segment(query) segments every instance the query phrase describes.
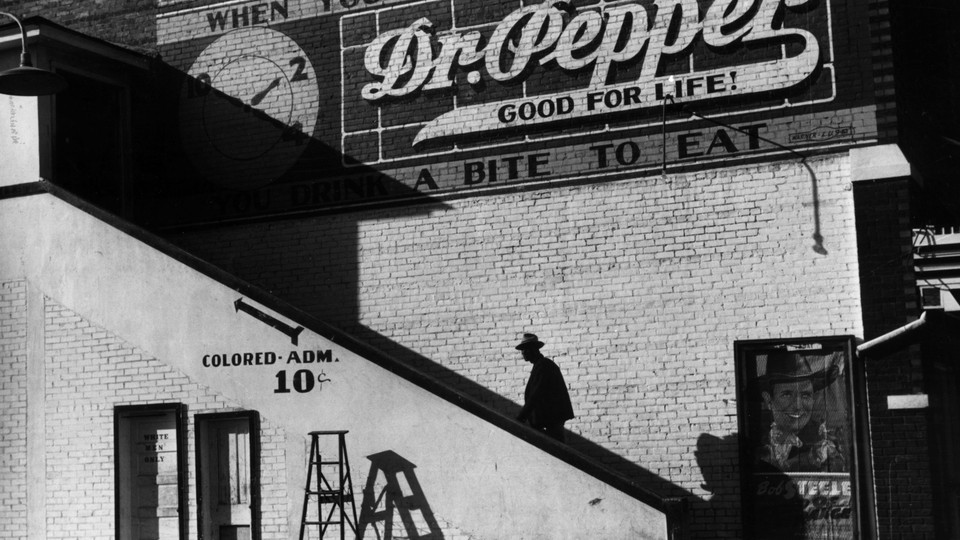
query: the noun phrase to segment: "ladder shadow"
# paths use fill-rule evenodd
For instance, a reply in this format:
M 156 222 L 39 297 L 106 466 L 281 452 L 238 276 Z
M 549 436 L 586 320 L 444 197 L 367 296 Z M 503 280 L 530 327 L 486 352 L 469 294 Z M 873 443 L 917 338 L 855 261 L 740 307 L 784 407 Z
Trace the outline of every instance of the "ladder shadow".
M 374 531 L 375 537 L 379 540 L 390 540 L 396 538 L 405 538 L 423 540 L 442 540 L 444 536 L 414 471 L 417 466 L 390 449 L 367 456 L 370 466 L 362 498 L 357 537 L 362 539 L 368 526 Z

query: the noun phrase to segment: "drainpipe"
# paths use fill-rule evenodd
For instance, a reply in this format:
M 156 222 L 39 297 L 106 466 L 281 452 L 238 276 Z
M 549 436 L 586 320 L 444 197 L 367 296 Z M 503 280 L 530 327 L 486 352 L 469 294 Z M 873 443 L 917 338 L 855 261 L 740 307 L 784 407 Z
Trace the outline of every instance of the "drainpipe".
M 918 319 L 901 327 L 891 331 L 883 335 L 861 344 L 856 349 L 858 354 L 862 355 L 868 352 L 872 348 L 890 341 L 900 336 L 911 332 L 925 325 L 927 321 L 927 313 L 925 310 Z
M 918 319 L 903 326 L 895 329 L 883 335 L 863 343 L 856 347 L 857 357 L 862 359 L 871 352 L 873 348 L 890 342 L 897 338 L 913 332 L 924 326 L 927 322 L 927 311 L 923 311 Z M 880 527 L 878 511 L 879 511 L 878 505 L 874 504 L 872 509 L 873 513 L 872 517 L 875 530 L 879 533 Z M 894 465 L 902 460 L 902 456 L 895 456 L 888 465 L 888 480 L 892 473 L 892 469 Z M 888 506 L 891 505 L 892 493 L 892 483 L 888 487 L 887 499 L 888 497 Z M 865 427 L 869 434 L 869 420 L 864 420 Z M 873 485 L 873 498 L 877 496 L 875 484 L 871 481 Z M 868 463 L 872 462 L 872 455 L 867 455 Z M 869 440 L 870 434 L 862 435 Z M 868 467 L 872 469 L 872 463 Z M 892 519 L 890 525 L 892 528 Z

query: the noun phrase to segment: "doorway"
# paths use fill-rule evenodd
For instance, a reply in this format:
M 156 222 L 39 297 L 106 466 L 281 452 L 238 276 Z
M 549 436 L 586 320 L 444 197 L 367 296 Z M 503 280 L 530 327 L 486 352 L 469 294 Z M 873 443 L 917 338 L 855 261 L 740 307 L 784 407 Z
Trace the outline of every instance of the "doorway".
M 119 407 L 115 409 L 115 416 L 116 526 L 116 537 L 121 540 L 178 540 L 186 537 L 185 500 L 184 458 L 182 414 L 183 406 L 179 404 L 154 405 Z
M 197 415 L 196 420 L 199 537 L 203 540 L 259 540 L 259 416 L 251 410 L 232 413 Z

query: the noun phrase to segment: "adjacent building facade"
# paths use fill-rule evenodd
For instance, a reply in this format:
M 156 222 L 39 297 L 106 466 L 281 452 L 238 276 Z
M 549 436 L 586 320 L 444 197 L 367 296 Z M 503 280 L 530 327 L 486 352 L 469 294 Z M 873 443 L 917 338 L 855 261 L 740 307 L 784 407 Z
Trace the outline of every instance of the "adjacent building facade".
M 0 514 L 13 524 L 9 537 L 221 538 L 291 538 L 307 520 L 314 441 L 345 436 L 353 506 L 353 524 L 330 526 L 378 538 L 948 538 L 958 533 L 955 449 L 956 377 L 952 344 L 955 278 L 948 210 L 930 211 L 930 197 L 950 208 L 950 167 L 928 167 L 897 84 L 896 9 L 904 28 L 922 18 L 880 1 L 727 1 L 531 2 L 285 0 L 265 2 L 162 1 L 138 6 L 105 3 L 93 14 L 56 1 L 38 11 L 22 6 L 37 63 L 66 77 L 69 90 L 49 98 L 0 97 L 4 243 L 4 444 Z M 562 446 L 515 421 L 529 370 L 513 347 L 524 332 L 536 333 L 565 376 L 576 414 Z M 16 27 L 4 27 L 2 61 L 15 65 Z

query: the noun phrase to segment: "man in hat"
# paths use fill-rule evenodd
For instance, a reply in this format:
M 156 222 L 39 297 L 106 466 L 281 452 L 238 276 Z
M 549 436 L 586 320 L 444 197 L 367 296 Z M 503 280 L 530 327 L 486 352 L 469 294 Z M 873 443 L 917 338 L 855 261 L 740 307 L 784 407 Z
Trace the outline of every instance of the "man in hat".
M 574 417 L 570 398 L 560 369 L 553 361 L 543 356 L 540 350 L 544 345 L 535 334 L 526 333 L 515 349 L 521 351 L 524 360 L 533 364 L 525 390 L 525 403 L 516 419 L 522 422 L 529 422 L 531 426 L 562 442 L 565 440 L 563 424 Z
M 818 393 L 834 382 L 838 374 L 837 366 L 833 365 L 828 369 L 813 370 L 808 358 L 799 353 L 779 350 L 770 353 L 767 358 L 766 373 L 760 378 L 762 399 L 772 414 L 770 430 L 764 437 L 758 458 L 784 472 L 823 472 L 843 470 L 844 460 L 838 443 L 828 429 L 823 418 L 814 418 L 814 404 Z

